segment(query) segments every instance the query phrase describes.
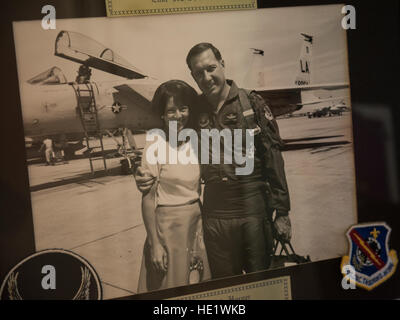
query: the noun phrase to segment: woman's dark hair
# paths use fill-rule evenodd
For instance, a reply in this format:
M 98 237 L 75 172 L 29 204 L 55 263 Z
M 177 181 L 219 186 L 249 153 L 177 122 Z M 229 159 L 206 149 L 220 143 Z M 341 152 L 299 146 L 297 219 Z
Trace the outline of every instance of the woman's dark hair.
M 194 88 L 193 88 L 185 82 L 180 80 L 170 80 L 160 85 L 155 92 L 152 102 L 152 107 L 155 113 L 160 117 L 164 114 L 167 103 L 169 98 L 173 97 L 176 104 L 188 106 L 189 110 L 189 117 L 188 122 L 186 126 L 188 128 L 193 128 L 197 102 L 198 97 L 197 93 Z

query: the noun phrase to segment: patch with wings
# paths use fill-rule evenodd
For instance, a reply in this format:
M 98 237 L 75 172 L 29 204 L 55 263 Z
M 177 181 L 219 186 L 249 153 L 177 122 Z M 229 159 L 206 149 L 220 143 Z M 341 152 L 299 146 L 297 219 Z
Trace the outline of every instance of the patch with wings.
M 50 249 L 37 252 L 21 261 L 11 270 L 3 281 L 0 290 L 0 300 L 102 300 L 102 289 L 100 279 L 92 266 L 85 259 L 73 252 L 61 249 Z

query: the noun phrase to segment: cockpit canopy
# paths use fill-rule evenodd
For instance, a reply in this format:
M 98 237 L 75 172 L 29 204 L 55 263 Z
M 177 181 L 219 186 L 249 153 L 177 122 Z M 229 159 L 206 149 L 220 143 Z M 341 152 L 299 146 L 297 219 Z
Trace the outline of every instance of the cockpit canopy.
M 147 77 L 142 72 L 134 67 L 128 62 L 113 51 L 91 38 L 77 32 L 61 31 L 56 38 L 55 47 L 55 55 L 81 64 L 101 70 L 105 72 L 109 73 L 130 79 L 139 79 Z

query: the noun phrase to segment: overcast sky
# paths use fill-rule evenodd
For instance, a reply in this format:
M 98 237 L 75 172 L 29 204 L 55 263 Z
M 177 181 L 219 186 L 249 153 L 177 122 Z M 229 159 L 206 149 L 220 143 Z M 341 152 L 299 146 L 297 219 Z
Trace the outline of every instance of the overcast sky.
M 14 29 L 19 77 L 22 82 L 55 65 L 61 68 L 69 81 L 75 80 L 78 64 L 54 56 L 54 45 L 57 34 L 62 30 L 79 32 L 95 40 L 112 49 L 118 54 L 144 73 L 161 81 L 172 79 L 182 79 L 195 86 L 186 65 L 185 61 L 188 50 L 198 42 L 211 42 L 220 50 L 225 61 L 227 77 L 233 79 L 241 86 L 247 87 L 251 81 L 248 74 L 256 69 L 264 71 L 265 87 L 293 86 L 299 63 L 298 62 L 302 40 L 300 33 L 306 33 L 314 36 L 311 80 L 313 84 L 322 84 L 348 81 L 347 52 L 345 31 L 341 27 L 341 6 L 335 5 L 315 6 L 212 13 L 179 14 L 175 15 L 111 18 L 57 19 L 57 30 L 42 30 L 41 21 L 14 22 Z M 108 75 L 100 71 L 93 71 L 93 80 L 98 81 L 122 78 Z M 264 49 L 264 56 L 253 55 L 251 48 Z

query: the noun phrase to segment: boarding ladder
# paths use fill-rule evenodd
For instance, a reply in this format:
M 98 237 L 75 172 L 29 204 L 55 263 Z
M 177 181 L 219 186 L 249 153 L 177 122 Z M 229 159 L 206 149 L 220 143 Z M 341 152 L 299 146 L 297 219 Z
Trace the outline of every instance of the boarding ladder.
M 82 125 L 85 135 L 86 142 L 89 153 L 89 158 L 91 173 L 94 174 L 94 170 L 93 161 L 103 160 L 104 170 L 107 171 L 107 168 L 102 135 L 100 128 L 94 92 L 92 83 L 88 82 L 83 83 L 85 84 L 73 84 L 74 89 L 76 94 L 77 102 L 77 109 L 79 113 Z M 98 139 L 100 143 L 100 146 L 91 146 L 91 139 Z M 99 150 L 101 155 L 99 156 L 95 156 L 95 150 Z

